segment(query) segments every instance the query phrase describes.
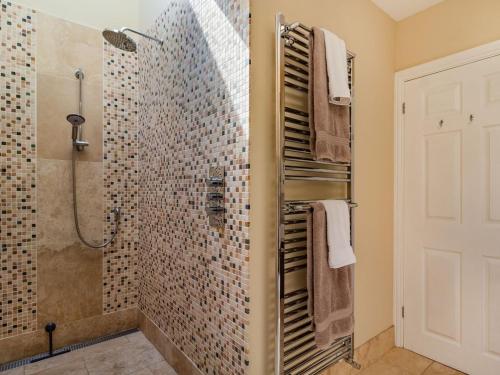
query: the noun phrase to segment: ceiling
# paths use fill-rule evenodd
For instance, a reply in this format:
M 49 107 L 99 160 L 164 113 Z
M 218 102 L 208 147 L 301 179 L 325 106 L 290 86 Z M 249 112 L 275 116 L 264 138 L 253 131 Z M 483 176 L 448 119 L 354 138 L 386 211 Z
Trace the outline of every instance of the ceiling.
M 374 3 L 392 18 L 397 21 L 401 20 L 417 13 L 443 1 L 444 0 L 372 0 Z

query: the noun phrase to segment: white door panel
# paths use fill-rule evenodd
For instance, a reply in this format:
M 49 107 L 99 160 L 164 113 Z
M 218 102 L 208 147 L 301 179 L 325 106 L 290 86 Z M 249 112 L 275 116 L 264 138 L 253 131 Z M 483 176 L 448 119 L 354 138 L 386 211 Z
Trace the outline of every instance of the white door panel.
M 404 226 L 405 264 L 404 297 L 405 312 L 404 327 L 404 341 L 405 347 L 473 375 L 500 375 L 500 56 L 411 81 L 405 84 L 406 113 L 404 117 Z

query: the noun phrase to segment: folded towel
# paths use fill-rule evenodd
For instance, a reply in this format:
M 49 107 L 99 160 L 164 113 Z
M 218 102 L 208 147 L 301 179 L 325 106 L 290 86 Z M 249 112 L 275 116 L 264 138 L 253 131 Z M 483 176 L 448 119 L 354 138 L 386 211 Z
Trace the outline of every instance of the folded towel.
M 351 245 L 350 220 L 350 214 L 348 204 L 342 200 L 326 200 L 321 202 L 325 207 L 327 219 L 327 234 L 328 254 L 329 264 L 331 268 L 339 268 L 356 263 L 356 258 Z
M 322 202 L 311 203 L 312 211 L 307 214 L 307 277 L 308 301 L 308 312 L 312 319 L 313 328 L 315 333 L 315 343 L 321 350 L 329 347 L 335 340 L 352 334 L 354 325 L 353 304 L 353 265 L 337 269 L 330 268 L 328 262 L 326 212 Z
M 331 104 L 328 98 L 328 86 L 326 62 L 326 53 L 324 31 L 314 26 L 309 39 L 309 110 L 310 144 L 311 152 L 314 159 L 335 162 L 350 162 L 351 158 L 350 149 L 350 108 L 347 106 L 342 106 Z
M 349 86 L 347 63 L 347 51 L 345 42 L 335 34 L 322 28 L 325 36 L 326 61 L 328 77 L 329 99 L 330 103 L 338 105 L 349 105 L 351 101 L 351 94 Z

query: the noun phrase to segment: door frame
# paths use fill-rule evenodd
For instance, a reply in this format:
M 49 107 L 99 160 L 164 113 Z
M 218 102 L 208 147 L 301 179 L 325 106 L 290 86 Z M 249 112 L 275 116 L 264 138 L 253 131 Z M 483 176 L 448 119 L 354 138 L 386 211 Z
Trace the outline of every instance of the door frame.
M 395 330 L 395 342 L 397 347 L 404 347 L 404 321 L 402 315 L 404 303 L 404 261 L 405 257 L 404 234 L 404 172 L 404 121 L 403 108 L 405 100 L 404 93 L 404 86 L 406 82 L 489 58 L 500 55 L 500 40 L 499 40 L 440 58 L 436 60 L 399 71 L 395 73 L 394 140 L 394 232 L 394 265 L 393 315 Z

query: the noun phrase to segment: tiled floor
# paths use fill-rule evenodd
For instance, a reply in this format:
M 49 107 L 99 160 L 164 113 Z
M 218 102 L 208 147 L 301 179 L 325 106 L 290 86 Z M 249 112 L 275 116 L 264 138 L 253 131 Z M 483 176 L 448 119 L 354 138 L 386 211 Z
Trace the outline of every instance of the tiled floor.
M 1 372 L 0 375 L 178 375 L 140 331 L 122 337 L 104 342 L 49 359 L 5 372 Z M 466 375 L 429 359 L 404 349 L 394 348 L 386 354 L 377 362 L 359 372 L 354 370 L 353 373 L 361 375 Z
M 359 375 L 465 375 L 463 373 L 450 368 L 407 350 L 398 348 L 394 348 L 386 354 L 377 362 L 365 369 L 359 372 Z
M 162 356 L 146 338 L 139 331 L 122 337 L 107 341 L 49 359 L 4 372 L 0 372 L 0 375 L 176 375 L 175 371 L 167 364 Z

